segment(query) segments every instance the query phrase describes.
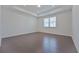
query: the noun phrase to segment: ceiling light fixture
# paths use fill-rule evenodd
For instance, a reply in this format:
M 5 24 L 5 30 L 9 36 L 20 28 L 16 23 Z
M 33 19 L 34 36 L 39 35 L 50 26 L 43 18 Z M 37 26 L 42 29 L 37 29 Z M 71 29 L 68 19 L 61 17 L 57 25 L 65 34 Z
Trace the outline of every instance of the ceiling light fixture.
M 37 7 L 42 7 L 39 5 L 37 5 Z

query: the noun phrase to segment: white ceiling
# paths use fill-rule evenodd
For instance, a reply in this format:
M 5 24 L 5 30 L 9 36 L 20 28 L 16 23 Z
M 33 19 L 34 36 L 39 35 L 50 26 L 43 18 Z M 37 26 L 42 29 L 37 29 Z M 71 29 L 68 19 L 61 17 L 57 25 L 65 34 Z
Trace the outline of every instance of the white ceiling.
M 54 6 L 52 5 L 42 5 L 39 7 L 36 5 L 19 5 L 21 6 L 16 6 L 18 7 L 31 12 L 34 13 L 38 14 L 39 13 L 43 12 L 49 9 L 54 8 Z
M 12 5 L 14 6 L 10 6 L 10 7 L 20 11 L 23 12 L 30 14 L 34 16 L 44 16 L 49 14 L 58 12 L 64 10 L 70 10 L 71 9 L 71 5 L 42 5 L 39 7 L 36 6 L 38 5 Z

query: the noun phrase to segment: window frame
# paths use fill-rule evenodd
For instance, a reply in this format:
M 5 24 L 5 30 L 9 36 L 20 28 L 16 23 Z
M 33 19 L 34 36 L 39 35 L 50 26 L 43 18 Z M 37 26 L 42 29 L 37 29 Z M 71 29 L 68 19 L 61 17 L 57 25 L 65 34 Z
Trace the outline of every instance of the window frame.
M 48 28 L 55 28 L 56 26 L 57 17 L 55 16 L 52 17 L 49 17 L 44 18 L 43 21 L 43 27 Z M 52 26 L 54 27 L 50 26 L 51 21 L 50 23 L 50 18 L 54 18 L 55 17 L 55 27 L 54 25 Z M 45 24 L 44 21 L 46 18 L 48 18 L 49 23 L 48 21 L 48 27 L 45 27 L 44 24 Z

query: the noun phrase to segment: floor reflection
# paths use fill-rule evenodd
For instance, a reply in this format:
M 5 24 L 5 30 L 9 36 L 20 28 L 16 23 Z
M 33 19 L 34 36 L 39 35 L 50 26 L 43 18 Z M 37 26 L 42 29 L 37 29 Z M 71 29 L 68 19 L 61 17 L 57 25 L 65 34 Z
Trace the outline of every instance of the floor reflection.
M 47 53 L 54 52 L 58 51 L 57 50 L 57 42 L 56 38 L 54 38 L 44 37 L 43 40 L 43 51 Z
M 2 45 L 0 49 L 0 52 L 3 53 L 76 53 L 77 52 L 74 44 L 71 37 L 59 35 L 50 34 L 46 33 L 30 33 L 32 34 L 28 34 L 17 36 L 7 38 L 3 38 L 2 41 Z

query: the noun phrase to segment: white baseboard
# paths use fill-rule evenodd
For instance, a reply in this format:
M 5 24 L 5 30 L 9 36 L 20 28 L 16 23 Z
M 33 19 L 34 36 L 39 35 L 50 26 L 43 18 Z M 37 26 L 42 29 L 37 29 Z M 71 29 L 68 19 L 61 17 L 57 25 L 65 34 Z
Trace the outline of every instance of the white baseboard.
M 44 32 L 42 33 L 46 33 L 53 34 L 60 35 L 72 37 L 72 35 L 62 34 L 56 33 Z M 42 32 L 41 30 L 40 32 Z
M 1 41 L 2 39 L 0 37 L 0 48 L 1 46 Z
M 7 38 L 10 37 L 17 36 L 25 34 L 36 33 L 34 32 L 31 32 L 27 33 L 22 33 L 14 34 L 6 36 L 1 37 L 3 38 Z M 58 35 L 68 36 L 72 37 L 72 35 L 60 34 L 56 33 L 44 32 L 43 33 L 55 34 Z M 41 32 L 42 32 L 42 31 L 41 30 Z
M 2 38 L 6 38 L 16 36 L 27 34 L 34 33 L 36 32 L 30 32 L 28 33 L 21 33 L 15 34 L 4 36 L 2 36 Z

